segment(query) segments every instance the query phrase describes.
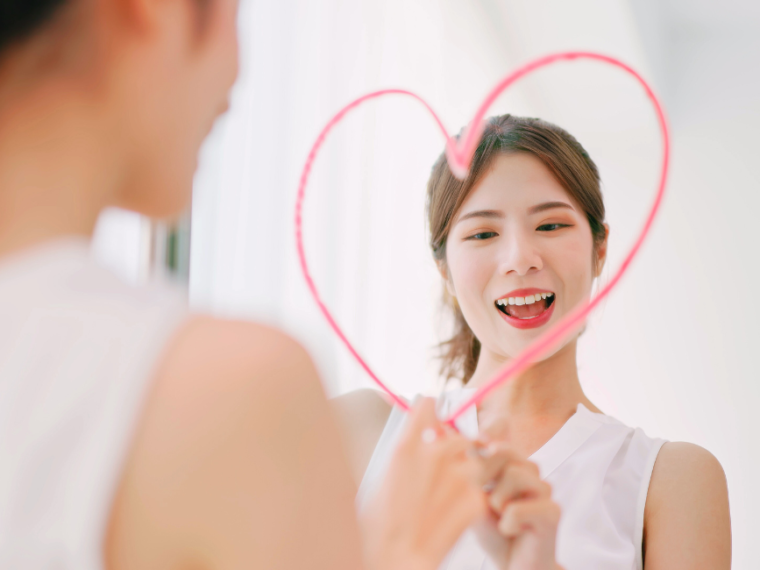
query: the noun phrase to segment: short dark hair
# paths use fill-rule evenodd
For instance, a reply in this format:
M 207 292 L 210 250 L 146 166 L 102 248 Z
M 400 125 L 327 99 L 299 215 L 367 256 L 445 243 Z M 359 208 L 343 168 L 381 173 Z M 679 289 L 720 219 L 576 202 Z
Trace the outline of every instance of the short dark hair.
M 64 6 L 71 0 L 0 0 L 0 55 L 9 47 L 16 42 L 22 41 L 36 32 L 50 20 Z

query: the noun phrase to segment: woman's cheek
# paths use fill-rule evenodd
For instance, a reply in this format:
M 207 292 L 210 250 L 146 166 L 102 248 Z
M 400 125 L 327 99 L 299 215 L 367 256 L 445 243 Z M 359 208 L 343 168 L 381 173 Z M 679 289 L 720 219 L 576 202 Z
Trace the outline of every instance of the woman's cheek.
M 565 306 L 567 310 L 572 310 L 587 298 L 590 291 L 592 282 L 591 263 L 591 251 L 586 244 L 578 243 L 576 247 L 570 248 L 561 256 L 555 259 L 555 265 L 559 270 L 559 276 L 564 285 Z
M 481 296 L 481 293 L 486 290 L 491 272 L 489 258 L 478 251 L 474 251 L 467 254 L 460 252 L 455 261 L 455 267 L 450 266 L 457 294 L 469 296 Z

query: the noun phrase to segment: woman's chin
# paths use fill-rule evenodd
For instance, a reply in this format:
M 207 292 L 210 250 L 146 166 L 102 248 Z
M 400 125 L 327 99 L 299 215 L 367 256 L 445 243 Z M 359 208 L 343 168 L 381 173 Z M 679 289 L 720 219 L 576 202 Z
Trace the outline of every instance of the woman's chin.
M 501 337 L 497 344 L 497 349 L 498 353 L 504 356 L 506 360 L 511 360 L 521 355 L 524 351 L 532 346 L 557 320 L 556 318 L 552 320 L 551 326 L 545 326 L 515 330 L 503 331 L 503 326 Z M 561 342 L 558 346 L 553 347 L 547 352 L 543 354 L 538 358 L 530 360 L 534 363 L 546 361 L 554 356 L 577 338 L 578 334 L 577 332 Z

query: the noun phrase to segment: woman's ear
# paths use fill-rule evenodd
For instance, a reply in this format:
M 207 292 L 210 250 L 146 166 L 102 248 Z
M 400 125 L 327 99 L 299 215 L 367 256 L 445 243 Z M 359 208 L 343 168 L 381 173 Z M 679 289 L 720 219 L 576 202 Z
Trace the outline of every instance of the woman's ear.
M 436 264 L 438 270 L 442 278 L 448 293 L 452 298 L 456 298 L 456 296 L 452 281 L 451 281 L 447 266 L 445 261 L 437 261 Z
M 609 225 L 605 223 L 604 225 L 605 231 L 605 235 L 603 240 L 600 244 L 596 246 L 596 261 L 596 265 L 594 277 L 598 278 L 601 274 L 606 261 L 608 242 L 609 234 L 610 230 Z

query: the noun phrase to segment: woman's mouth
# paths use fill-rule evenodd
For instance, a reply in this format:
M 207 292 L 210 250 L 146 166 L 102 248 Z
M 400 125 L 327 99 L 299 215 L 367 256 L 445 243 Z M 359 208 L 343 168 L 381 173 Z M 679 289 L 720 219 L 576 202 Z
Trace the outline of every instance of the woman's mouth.
M 524 329 L 542 326 L 550 319 L 554 309 L 555 294 L 553 292 L 536 290 L 516 291 L 495 301 L 496 308 L 507 323 L 517 328 Z

